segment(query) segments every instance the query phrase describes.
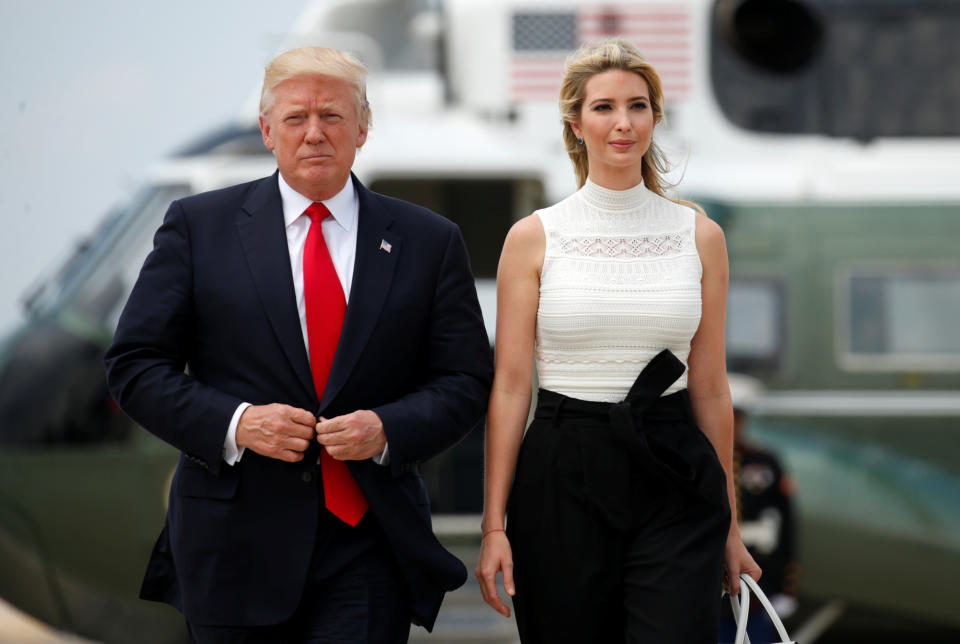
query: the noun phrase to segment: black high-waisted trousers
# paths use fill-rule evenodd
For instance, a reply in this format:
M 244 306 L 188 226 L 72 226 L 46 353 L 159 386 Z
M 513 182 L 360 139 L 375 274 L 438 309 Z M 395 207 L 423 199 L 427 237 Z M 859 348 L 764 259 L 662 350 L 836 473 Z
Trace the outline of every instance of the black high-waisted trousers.
M 651 361 L 637 379 L 624 403 L 588 402 L 541 389 L 534 420 L 523 439 L 508 507 L 507 531 L 513 550 L 516 593 L 513 599 L 521 641 L 525 644 L 716 643 L 724 549 L 730 517 L 723 470 L 712 446 L 694 422 L 686 390 L 660 397 L 683 372 L 683 364 L 667 350 Z

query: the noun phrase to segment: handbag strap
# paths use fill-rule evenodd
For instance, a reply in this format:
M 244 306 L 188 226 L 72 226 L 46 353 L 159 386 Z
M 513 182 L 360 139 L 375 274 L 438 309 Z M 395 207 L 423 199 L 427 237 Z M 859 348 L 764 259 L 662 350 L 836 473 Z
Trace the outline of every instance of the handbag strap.
M 730 594 L 730 600 L 735 620 L 737 624 L 737 630 L 734 644 L 751 644 L 746 632 L 751 591 L 760 602 L 777 631 L 781 644 L 789 644 L 793 643 L 774 608 L 757 583 L 746 573 L 740 575 L 741 581 L 740 599 Z
M 734 644 L 751 644 L 749 637 L 746 632 L 750 599 L 750 594 L 745 585 L 741 585 L 740 596 L 740 601 L 731 593 L 729 597 L 734 617 L 737 627 Z

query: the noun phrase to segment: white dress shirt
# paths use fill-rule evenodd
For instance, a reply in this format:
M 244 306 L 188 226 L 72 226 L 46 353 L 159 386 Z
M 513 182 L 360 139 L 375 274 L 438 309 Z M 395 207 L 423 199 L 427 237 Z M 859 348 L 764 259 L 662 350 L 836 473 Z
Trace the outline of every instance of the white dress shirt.
M 336 272 L 341 283 L 347 304 L 349 303 L 356 252 L 359 209 L 359 202 L 352 180 L 348 178 L 344 188 L 330 199 L 322 201 L 332 215 L 321 222 L 322 232 Z M 303 280 L 303 256 L 306 238 L 312 221 L 304 212 L 313 202 L 290 187 L 278 172 L 279 185 L 294 289 L 302 334 L 309 361 L 309 350 Z M 250 403 L 240 403 L 232 417 L 224 443 L 223 458 L 229 465 L 233 465 L 240 460 L 245 448 L 236 445 L 236 432 L 240 417 Z M 388 461 L 386 446 L 384 451 L 372 459 L 379 464 L 386 465 Z

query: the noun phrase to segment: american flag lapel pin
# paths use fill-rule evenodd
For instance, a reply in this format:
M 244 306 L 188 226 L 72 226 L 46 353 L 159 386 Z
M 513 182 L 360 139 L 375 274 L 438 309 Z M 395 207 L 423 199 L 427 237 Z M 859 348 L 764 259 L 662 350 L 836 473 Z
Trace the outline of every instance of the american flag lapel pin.
M 379 250 L 384 251 L 387 253 L 390 253 L 392 249 L 392 244 L 391 244 L 384 239 L 382 239 L 380 245 Z

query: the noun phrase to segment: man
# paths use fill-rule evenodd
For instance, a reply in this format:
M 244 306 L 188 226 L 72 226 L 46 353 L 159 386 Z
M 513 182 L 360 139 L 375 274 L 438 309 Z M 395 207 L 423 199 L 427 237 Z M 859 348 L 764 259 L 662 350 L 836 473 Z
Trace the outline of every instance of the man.
M 411 621 L 431 629 L 444 593 L 464 583 L 467 571 L 432 535 L 426 491 L 415 466 L 460 440 L 483 414 L 491 377 L 491 357 L 464 244 L 456 225 L 422 208 L 368 191 L 350 172 L 357 149 L 365 142 L 370 121 L 363 66 L 340 51 L 307 47 L 282 54 L 266 67 L 260 121 L 264 143 L 276 156 L 278 173 L 264 179 L 173 202 L 123 313 L 107 361 L 108 383 L 118 403 L 133 419 L 183 452 L 172 486 L 167 521 L 148 567 L 140 596 L 172 604 L 182 611 L 195 641 L 406 642 Z

